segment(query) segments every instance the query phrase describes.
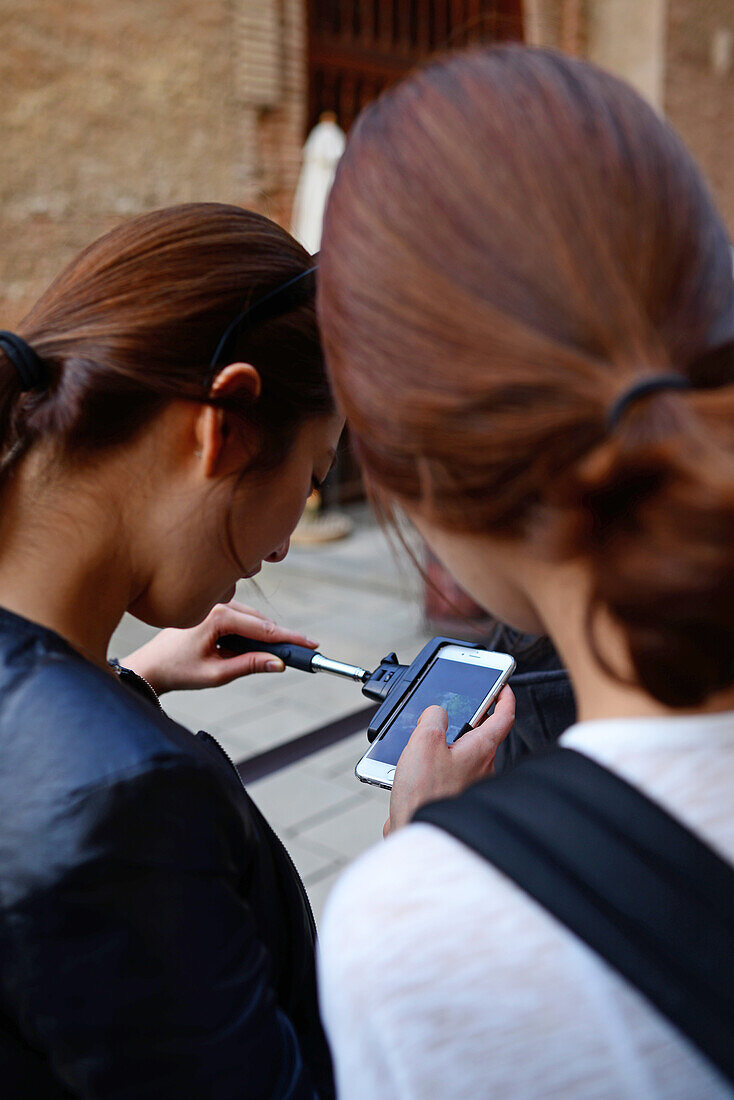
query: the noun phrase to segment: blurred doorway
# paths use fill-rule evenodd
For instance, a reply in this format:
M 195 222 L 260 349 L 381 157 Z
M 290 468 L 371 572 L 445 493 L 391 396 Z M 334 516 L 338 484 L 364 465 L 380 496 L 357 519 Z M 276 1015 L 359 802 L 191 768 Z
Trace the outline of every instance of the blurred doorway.
M 308 133 L 325 112 L 333 112 L 340 127 L 347 133 L 359 111 L 387 88 L 432 54 L 477 43 L 523 39 L 522 0 L 308 0 Z M 329 486 L 328 503 L 343 504 L 364 497 L 359 471 L 346 432 L 340 447 L 337 466 Z
M 314 126 L 325 112 L 331 112 L 342 129 L 347 133 L 358 113 L 384 90 L 433 54 L 473 44 L 523 39 L 522 0 L 308 0 L 308 131 Z M 484 621 L 484 612 L 460 589 L 440 563 L 429 555 L 426 563 L 431 577 L 424 593 L 424 611 L 428 622 L 466 624 L 468 620 Z M 364 493 L 358 465 L 345 431 L 325 498 L 327 506 L 363 499 Z
M 309 98 L 308 129 L 314 126 L 324 111 L 333 111 L 341 128 L 347 131 L 361 109 L 384 90 L 433 53 L 481 42 L 523 39 L 521 0 L 311 0 L 308 4 L 308 78 Z

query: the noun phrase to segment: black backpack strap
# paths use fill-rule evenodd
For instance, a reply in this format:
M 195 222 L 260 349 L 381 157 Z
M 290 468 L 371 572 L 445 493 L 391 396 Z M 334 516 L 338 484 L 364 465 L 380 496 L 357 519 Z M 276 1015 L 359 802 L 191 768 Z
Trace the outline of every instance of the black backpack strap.
M 556 748 L 525 760 L 501 778 L 485 780 L 456 798 L 424 806 L 413 819 L 441 827 L 486 858 L 606 960 L 707 1056 L 728 1080 L 734 1082 L 734 869 L 654 802 L 614 774 L 574 750 Z

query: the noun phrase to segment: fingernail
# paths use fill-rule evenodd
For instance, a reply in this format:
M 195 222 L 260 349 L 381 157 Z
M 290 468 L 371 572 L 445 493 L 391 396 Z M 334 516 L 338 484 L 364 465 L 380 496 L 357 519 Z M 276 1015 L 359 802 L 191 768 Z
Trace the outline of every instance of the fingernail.
M 315 640 L 310 638 L 307 638 L 307 643 L 314 646 L 318 646 L 319 642 Z
M 285 666 L 283 662 L 277 659 L 273 659 L 266 662 L 265 667 L 266 671 L 271 672 L 281 672 L 285 670 Z

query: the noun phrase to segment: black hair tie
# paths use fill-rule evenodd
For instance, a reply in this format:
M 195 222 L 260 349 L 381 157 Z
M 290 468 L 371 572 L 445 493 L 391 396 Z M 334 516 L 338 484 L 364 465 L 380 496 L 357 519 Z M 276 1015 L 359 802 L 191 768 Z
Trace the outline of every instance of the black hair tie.
M 21 380 L 21 390 L 26 391 L 45 388 L 48 382 L 48 374 L 46 365 L 26 341 L 16 334 L 5 330 L 0 330 L 0 346 L 15 367 Z
M 682 374 L 665 374 L 646 377 L 633 384 L 614 401 L 607 414 L 606 421 L 607 430 L 611 432 L 617 425 L 628 407 L 638 400 L 656 391 L 669 390 L 688 390 L 692 388 L 690 380 Z

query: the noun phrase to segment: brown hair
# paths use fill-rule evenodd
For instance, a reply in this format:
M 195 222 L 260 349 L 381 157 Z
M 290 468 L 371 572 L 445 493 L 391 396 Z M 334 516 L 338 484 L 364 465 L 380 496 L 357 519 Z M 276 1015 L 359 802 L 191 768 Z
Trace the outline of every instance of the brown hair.
M 590 564 L 593 580 L 591 612 L 606 605 L 624 628 L 637 678 L 648 692 L 670 706 L 692 706 L 734 683 L 734 290 L 728 237 L 697 168 L 673 131 L 627 85 L 587 64 L 546 51 L 509 46 L 454 55 L 417 73 L 366 110 L 352 132 L 327 209 L 320 265 L 321 320 L 327 360 L 370 484 L 382 499 L 408 502 L 442 525 L 460 530 L 538 539 L 560 557 L 582 557 Z M 689 376 L 694 392 L 659 392 L 631 405 L 612 432 L 605 419 L 613 400 L 639 377 L 674 370 Z
M 222 408 L 259 432 L 258 466 L 274 466 L 284 458 L 300 424 L 306 419 L 333 411 L 318 335 L 313 294 L 272 300 L 276 308 L 256 313 L 237 328 L 228 342 L 229 361 L 244 360 L 259 369 L 263 390 L 255 402 L 242 396 L 212 397 L 208 393 L 214 371 L 210 365 L 222 335 L 240 313 L 312 267 L 310 255 L 282 229 L 261 215 L 224 204 L 198 203 L 164 209 L 127 221 L 89 246 L 58 276 L 17 330 L 43 361 L 50 380 L 47 388 L 21 393 L 19 374 L 0 347 L 0 475 L 4 480 L 36 440 L 54 440 L 63 456 L 79 458 L 133 438 L 171 399 L 190 400 Z

